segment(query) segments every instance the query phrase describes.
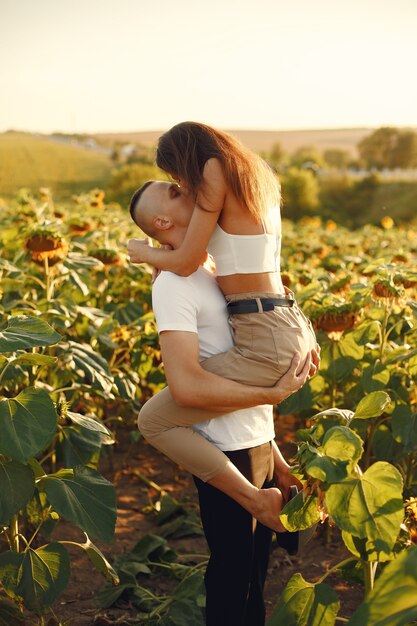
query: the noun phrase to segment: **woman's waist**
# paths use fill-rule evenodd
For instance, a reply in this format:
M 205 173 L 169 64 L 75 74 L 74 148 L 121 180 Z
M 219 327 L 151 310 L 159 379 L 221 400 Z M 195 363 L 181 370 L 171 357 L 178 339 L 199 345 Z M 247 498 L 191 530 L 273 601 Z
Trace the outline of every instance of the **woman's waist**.
M 217 277 L 217 281 L 222 291 L 225 296 L 235 296 L 249 294 L 258 294 L 262 293 L 269 294 L 285 294 L 285 290 L 279 272 L 267 272 L 269 273 L 247 274 L 237 274 Z M 263 296 L 255 296 L 258 297 L 265 297 Z

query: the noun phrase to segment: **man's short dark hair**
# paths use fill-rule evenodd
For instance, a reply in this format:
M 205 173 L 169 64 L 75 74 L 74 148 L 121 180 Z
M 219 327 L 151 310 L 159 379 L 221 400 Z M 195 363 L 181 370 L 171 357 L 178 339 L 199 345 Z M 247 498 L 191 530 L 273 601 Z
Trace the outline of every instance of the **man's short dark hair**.
M 135 191 L 130 201 L 129 209 L 132 220 L 136 223 L 134 216 L 134 211 L 137 204 L 141 196 L 148 186 L 154 182 L 154 181 L 150 180 L 145 183 L 139 188 Z

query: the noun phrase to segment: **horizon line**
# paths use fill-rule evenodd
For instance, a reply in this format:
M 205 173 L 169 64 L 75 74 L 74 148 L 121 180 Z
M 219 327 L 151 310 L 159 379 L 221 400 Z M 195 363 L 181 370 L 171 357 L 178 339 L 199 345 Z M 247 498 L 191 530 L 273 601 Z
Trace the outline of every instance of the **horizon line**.
M 218 126 L 218 128 L 231 132 L 239 131 L 244 132 L 262 132 L 266 133 L 277 132 L 281 133 L 290 132 L 341 131 L 366 130 L 373 130 L 378 128 L 387 127 L 403 129 L 417 129 L 417 126 L 408 125 L 402 126 L 389 124 L 374 126 L 345 126 L 317 127 L 267 128 L 245 127 L 237 127 L 233 128 L 226 126 Z M 131 130 L 76 130 L 72 131 L 56 129 L 52 131 L 45 131 L 21 128 L 7 128 L 0 131 L 1 134 L 9 133 L 13 132 L 46 135 L 60 134 L 69 135 L 81 135 L 128 134 L 151 133 L 162 133 L 166 131 L 162 128 L 141 129 Z

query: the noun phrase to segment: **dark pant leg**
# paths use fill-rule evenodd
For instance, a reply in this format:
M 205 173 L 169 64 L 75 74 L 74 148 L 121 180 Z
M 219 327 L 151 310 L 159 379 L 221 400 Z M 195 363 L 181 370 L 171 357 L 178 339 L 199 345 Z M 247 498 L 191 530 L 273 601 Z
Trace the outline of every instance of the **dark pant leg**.
M 211 554 L 205 577 L 206 593 L 206 626 L 263 626 L 265 622 L 265 611 L 263 597 L 263 588 L 266 576 L 272 532 L 254 520 L 251 515 L 232 499 L 210 485 L 194 477 L 199 494 L 201 516 L 204 530 Z M 226 453 L 229 458 L 248 479 L 259 487 L 269 483 L 272 471 L 272 458 L 271 447 L 269 443 L 254 448 Z

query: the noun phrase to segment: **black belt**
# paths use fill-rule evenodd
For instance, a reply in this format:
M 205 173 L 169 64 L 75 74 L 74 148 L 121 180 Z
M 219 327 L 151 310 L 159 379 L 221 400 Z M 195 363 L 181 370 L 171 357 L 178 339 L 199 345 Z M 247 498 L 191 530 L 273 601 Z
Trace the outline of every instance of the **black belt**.
M 272 310 L 276 307 L 292 307 L 295 301 L 294 299 L 281 297 L 283 298 L 261 298 L 242 300 L 230 302 L 227 305 L 228 314 L 253 313 L 263 312 Z

